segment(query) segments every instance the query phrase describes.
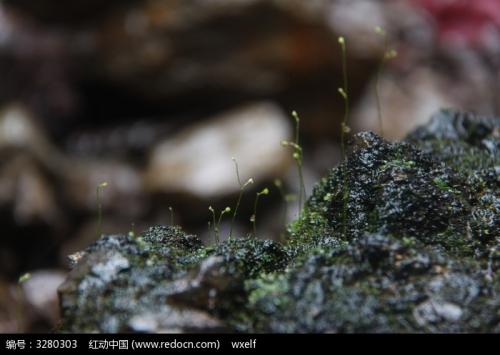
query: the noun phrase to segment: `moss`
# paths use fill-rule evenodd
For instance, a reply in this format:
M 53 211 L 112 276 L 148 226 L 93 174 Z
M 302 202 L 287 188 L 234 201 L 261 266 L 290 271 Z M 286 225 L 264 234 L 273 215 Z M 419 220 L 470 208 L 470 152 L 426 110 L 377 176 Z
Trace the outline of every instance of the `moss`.
M 491 296 L 487 296 L 491 291 L 491 284 L 481 275 L 479 265 L 473 262 L 460 262 L 447 258 L 438 252 L 428 250 L 423 242 L 409 247 L 398 238 L 380 234 L 368 234 L 350 244 L 349 248 L 342 251 L 323 249 L 314 253 L 302 264 L 289 269 L 285 274 L 271 275 L 253 282 L 248 313 L 253 315 L 254 322 L 249 330 L 261 332 L 383 332 L 446 331 L 483 330 L 491 324 L 498 326 L 498 302 L 493 302 Z M 457 305 L 464 317 L 456 320 L 450 314 L 428 314 L 416 319 L 415 310 L 429 301 Z M 470 307 L 481 310 L 482 320 L 476 322 L 480 327 L 471 326 L 470 318 L 478 318 Z
M 287 264 L 288 260 L 288 256 L 281 246 L 277 243 L 269 240 L 262 240 L 251 238 L 235 239 L 231 238 L 224 241 L 215 248 L 215 255 L 222 257 L 225 265 L 231 272 L 235 272 L 243 274 L 245 278 L 253 278 L 262 273 L 266 273 L 270 272 L 283 270 Z
M 247 332 L 500 332 L 500 277 L 497 272 L 500 260 L 500 159 L 500 120 L 443 110 L 428 124 L 416 130 L 404 142 L 390 143 L 372 133 L 355 134 L 350 156 L 318 183 L 297 220 L 288 225 L 289 237 L 285 245 L 253 238 L 231 239 L 206 248 L 196 237 L 187 235 L 177 227 L 153 227 L 135 239 L 129 236 L 105 236 L 89 247 L 60 292 L 65 328 L 69 331 L 111 331 L 129 330 L 131 318 L 153 311 L 159 319 L 171 319 L 173 310 L 201 310 L 221 320 L 230 331 Z
M 85 250 L 85 254 L 71 274 L 70 279 L 60 287 L 60 300 L 64 321 L 63 331 L 97 331 L 113 332 L 126 330 L 128 320 L 134 315 L 151 309 L 151 305 L 159 302 L 159 297 L 166 298 L 165 291 L 160 292 L 167 283 L 185 272 L 196 263 L 204 252 L 201 242 L 197 237 L 185 234 L 179 227 L 169 227 L 157 226 L 151 228 L 136 238 L 124 235 L 109 235 L 102 238 Z M 168 311 L 168 306 L 163 306 L 158 309 L 159 313 Z
M 316 186 L 300 218 L 290 225 L 290 252 L 295 258 L 285 273 L 253 283 L 250 314 L 254 314 L 253 331 L 293 332 L 364 331 L 378 332 L 391 331 L 403 332 L 426 331 L 485 331 L 500 328 L 500 310 L 496 292 L 499 287 L 495 271 L 498 264 L 498 243 L 500 237 L 498 199 L 498 148 L 500 123 L 498 119 L 478 119 L 481 123 L 474 123 L 475 117 L 447 111 L 438 115 L 428 126 L 419 129 L 409 137 L 408 142 L 389 143 L 370 133 L 356 135 L 352 154 Z M 347 218 L 342 218 L 344 199 L 347 199 Z M 495 280 L 489 280 L 488 272 L 493 273 Z M 457 129 L 458 122 L 468 129 Z
M 388 233 L 397 233 L 418 238 L 430 238 L 437 233 L 444 231 L 448 225 L 460 220 L 467 212 L 468 203 L 462 195 L 460 188 L 465 186 L 465 182 L 455 175 L 447 168 L 407 143 L 388 143 L 373 134 L 363 133 L 355 138 L 360 142 L 349 159 L 331 172 L 315 189 L 308 203 L 305 213 L 296 224 L 292 226 L 292 239 L 310 236 L 348 240 L 354 239 L 367 232 L 384 231 Z M 344 199 L 347 199 L 346 218 L 342 215 L 344 211 Z M 342 186 L 347 181 L 348 187 Z

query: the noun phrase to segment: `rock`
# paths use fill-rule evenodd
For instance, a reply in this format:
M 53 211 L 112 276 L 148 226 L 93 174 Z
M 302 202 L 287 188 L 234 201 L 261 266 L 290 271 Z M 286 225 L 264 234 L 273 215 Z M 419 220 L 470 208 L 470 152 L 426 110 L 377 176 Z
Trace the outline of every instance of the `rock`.
M 73 259 L 76 265 L 65 283 L 59 288 L 64 330 L 110 332 L 125 331 L 221 331 L 295 333 L 350 332 L 500 332 L 500 278 L 498 274 L 500 233 L 497 222 L 499 193 L 497 170 L 500 119 L 482 118 L 447 110 L 437 114 L 429 124 L 418 129 L 401 142 L 389 143 L 373 133 L 365 132 L 354 135 L 349 157 L 318 183 L 299 218 L 289 225 L 289 240 L 283 245 L 250 237 L 242 239 L 230 238 L 212 246 L 203 246 L 195 236 L 188 236 L 177 227 L 154 227 L 137 237 L 110 235 L 103 237 Z M 199 320 L 200 328 L 192 327 Z
M 140 171 L 131 164 L 125 161 L 110 159 L 103 160 L 99 159 L 90 160 L 88 159 L 72 159 L 72 167 L 64 170 L 63 181 L 63 191 L 68 203 L 77 210 L 83 210 L 90 211 L 96 215 L 97 209 L 97 203 L 96 192 L 97 186 L 103 182 L 108 183 L 100 195 L 101 204 L 104 211 L 121 209 L 121 214 L 130 217 L 139 215 L 146 207 L 148 202 L 146 198 L 143 179 Z M 119 207 L 125 205 L 129 207 L 125 209 Z
M 83 116 L 86 125 L 99 125 L 103 122 L 133 120 L 146 115 L 161 119 L 165 117 L 200 118 L 253 100 L 270 99 L 278 101 L 288 110 L 296 109 L 310 119 L 303 121 L 304 131 L 330 138 L 338 133 L 338 125 L 331 125 L 332 117 L 341 117 L 336 89 L 341 85 L 341 63 L 336 39 L 338 34 L 330 19 L 339 6 L 328 0 L 312 2 L 255 0 L 245 1 L 142 1 L 79 2 L 68 6 L 45 0 L 36 5 L 26 1 L 8 1 L 2 8 L 5 31 L 0 53 L 0 64 L 5 63 L 4 85 L 10 89 L 0 93 L 6 102 L 18 98 L 30 107 L 51 133 L 64 140 L 71 131 L 82 126 L 78 120 Z M 354 51 L 348 51 L 348 62 L 353 73 L 350 77 L 350 95 L 353 100 L 360 95 L 366 85 L 374 64 L 373 54 L 361 55 Z M 20 87 L 19 81 L 30 83 Z M 338 103 L 331 100 L 337 96 Z
M 130 330 L 140 331 L 191 330 L 207 331 L 221 326 L 218 322 L 199 312 L 182 312 L 174 309 L 166 304 L 166 296 L 171 292 L 166 286 L 176 273 L 184 270 L 201 246 L 197 238 L 184 234 L 178 228 L 155 227 L 136 238 L 129 236 L 106 236 L 90 247 L 75 260 L 75 265 L 67 281 L 59 288 L 61 307 L 65 318 L 63 329 L 70 331 L 99 331 L 114 332 Z M 170 321 L 170 317 L 176 320 L 175 324 Z M 197 320 L 204 320 L 196 326 Z
M 332 175 L 315 189 L 308 204 L 326 218 L 324 227 L 339 232 L 338 226 L 345 224 L 346 234 L 342 238 L 355 237 L 364 232 L 382 229 L 386 232 L 417 235 L 423 238 L 445 230 L 452 220 L 460 218 L 465 211 L 466 201 L 446 187 L 464 184 L 446 168 L 408 144 L 402 143 L 391 145 L 372 133 L 360 133 L 354 137 L 356 143 L 353 154 L 348 161 L 332 171 Z M 346 196 L 347 200 L 342 201 L 342 196 Z
M 56 233 L 61 231 L 66 223 L 64 211 L 60 207 L 56 189 L 53 181 L 57 179 L 57 171 L 54 175 L 52 168 L 58 165 L 59 156 L 48 141 L 42 130 L 36 123 L 31 115 L 24 106 L 17 104 L 4 105 L 0 113 L 0 156 L 2 157 L 0 165 L 0 221 L 3 231 L 0 241 L 2 257 L 0 259 L 0 273 L 5 277 L 14 278 L 27 269 L 32 270 L 34 266 L 32 262 L 46 255 L 50 259 L 54 242 L 61 236 Z M 44 262 L 43 267 L 49 266 Z
M 383 122 L 383 128 L 384 137 L 388 139 L 402 139 L 411 130 L 426 123 L 429 116 L 442 107 L 456 107 L 461 102 L 449 96 L 445 79 L 442 73 L 425 67 L 413 67 L 411 73 L 404 76 L 397 73 L 391 68 L 384 70 L 379 80 L 379 92 Z M 374 88 L 375 83 L 373 80 L 366 93 L 354 110 L 352 119 L 355 130 L 369 130 L 381 134 L 376 98 Z
M 416 308 L 414 314 L 415 318 L 417 322 L 420 326 L 425 326 L 429 323 L 437 323 L 443 319 L 451 322 L 459 320 L 463 313 L 460 307 L 450 303 L 436 303 L 430 300 L 423 303 Z
M 16 333 L 41 332 L 49 329 L 56 330 L 60 319 L 59 314 L 57 288 L 64 280 L 66 273 L 59 270 L 50 270 L 46 269 L 33 272 L 21 285 L 19 282 L 10 282 L 0 281 L 0 331 L 4 333 Z
M 136 238 L 128 236 L 105 236 L 74 258 L 74 268 L 66 281 L 59 289 L 62 313 L 64 318 L 63 329 L 69 331 L 102 331 L 113 332 L 129 330 L 143 332 L 182 331 L 219 331 L 228 327 L 219 317 L 228 314 L 245 299 L 244 280 L 264 272 L 282 269 L 285 265 L 286 255 L 275 242 L 253 239 L 227 240 L 216 248 L 204 248 L 196 237 L 184 234 L 178 227 L 164 227 L 156 226 Z
M 30 214 L 41 213 L 53 216 L 57 213 L 55 199 L 51 191 L 56 187 L 64 192 L 62 199 L 77 209 L 97 210 L 95 193 L 96 188 L 103 180 L 108 182 L 107 193 L 102 196 L 102 201 L 103 206 L 127 204 L 131 207 L 141 208 L 143 192 L 142 178 L 137 170 L 131 164 L 119 160 L 107 159 L 99 159 L 90 161 L 84 158 L 76 158 L 65 154 L 54 145 L 37 125 L 36 121 L 25 107 L 17 105 L 11 105 L 6 107 L 0 115 L 0 152 L 9 152 L 9 158 L 6 162 L 5 175 L 13 174 L 17 184 L 24 183 L 23 193 L 32 193 L 28 197 L 20 196 L 31 203 L 23 209 L 23 199 L 19 199 L 20 208 L 23 212 L 26 208 L 36 210 Z M 52 176 L 54 181 L 50 185 L 38 171 L 32 171 L 39 167 L 44 173 Z M 7 181 L 4 186 L 12 188 L 6 189 L 5 194 L 14 190 L 12 183 Z M 7 198 L 2 198 L 3 188 L 0 192 L 0 201 Z M 9 164 L 17 159 L 22 162 Z M 135 211 L 129 209 L 133 215 Z
M 30 115 L 23 106 L 15 104 L 4 108 L 0 114 L 0 148 L 3 149 L 11 147 L 22 147 L 31 146 L 44 139 L 39 127 L 37 127 Z
M 498 137 L 497 118 L 493 117 L 478 116 L 471 113 L 466 113 L 449 109 L 447 110 L 442 110 L 432 116 L 428 124 L 417 129 L 408 136 L 412 141 L 426 141 L 436 139 L 441 140 L 464 141 L 473 145 L 478 145 L 482 141 L 491 138 L 494 146 Z
M 241 2 L 226 1 L 208 2 L 163 1 L 139 2 L 124 11 L 116 11 L 105 21 L 94 27 L 91 34 L 95 47 L 91 48 L 87 70 L 90 75 L 104 77 L 111 82 L 125 84 L 138 94 L 154 99 L 171 96 L 182 97 L 185 93 L 202 90 L 214 98 L 220 97 L 218 93 L 231 97 L 238 95 L 267 95 L 279 92 L 290 83 L 291 73 L 301 76 L 317 74 L 323 67 L 331 63 L 333 50 L 328 39 L 329 29 L 316 20 L 301 1 L 292 3 L 253 0 Z M 224 26 L 217 25 L 231 22 L 231 32 Z M 259 28 L 256 32 L 248 33 L 247 27 Z
M 485 218 L 483 224 L 478 224 L 477 208 L 489 216 L 497 215 L 495 201 L 498 196 L 498 180 L 493 173 L 499 157 L 481 143 L 484 139 L 499 142 L 494 133 L 500 125 L 499 118 L 483 118 L 451 111 L 443 111 L 408 137 L 409 143 L 389 143 L 368 132 L 354 136 L 354 146 L 348 160 L 335 169 L 317 185 L 300 219 L 291 225 L 292 244 L 296 246 L 299 260 L 304 257 L 287 276 L 255 282 L 255 306 L 261 310 L 264 322 L 258 328 L 264 331 L 345 332 L 429 331 L 433 332 L 492 331 L 499 328 L 498 312 L 500 305 L 494 295 L 500 286 L 497 273 L 500 230 L 492 217 Z M 312 244 L 319 248 L 319 252 L 309 253 Z M 486 205 L 482 200 L 485 196 L 490 202 Z M 279 301 L 271 303 L 278 296 Z
M 73 227 L 81 223 L 81 216 L 90 215 L 93 220 L 97 214 L 96 188 L 102 181 L 107 181 L 108 185 L 100 200 L 104 212 L 119 209 L 124 205 L 129 206 L 121 213 L 127 224 L 145 210 L 145 194 L 141 173 L 128 162 L 116 159 L 101 159 L 91 160 L 66 154 L 53 143 L 26 107 L 20 104 L 9 104 L 0 113 L 0 154 L 3 158 L 0 165 L 0 220 L 4 228 L 4 233 L 0 239 L 2 254 L 0 271 L 3 275 L 14 277 L 24 270 L 39 267 L 50 268 L 60 266 L 52 256 L 57 253 L 61 241 Z M 91 232 L 95 239 L 96 227 Z
M 220 321 L 203 312 L 191 310 L 171 310 L 167 316 L 161 315 L 154 313 L 137 316 L 134 316 L 128 323 L 128 330 L 133 332 L 146 333 L 205 333 L 209 332 L 218 333 L 223 332 L 227 330 Z
M 61 212 L 56 201 L 56 195 L 52 185 L 47 179 L 46 174 L 36 161 L 24 155 L 19 155 L 8 160 L 0 170 L 0 206 L 9 206 L 12 212 L 12 216 L 18 226 L 26 226 L 40 224 L 50 226 L 56 226 L 61 224 L 57 221 L 61 216 Z
M 242 181 L 251 177 L 256 181 L 271 180 L 276 176 L 289 164 L 290 156 L 289 152 L 281 147 L 280 142 L 291 135 L 289 120 L 280 108 L 270 103 L 260 103 L 243 107 L 208 120 L 204 123 L 181 132 L 156 146 L 151 155 L 149 166 L 146 174 L 147 188 L 154 192 L 182 193 L 208 199 L 217 196 L 223 196 L 237 192 L 239 189 L 232 157 L 236 157 L 239 167 Z
M 203 260 L 197 269 L 185 277 L 175 281 L 175 291 L 168 298 L 169 303 L 181 306 L 214 311 L 221 313 L 229 311 L 239 304 L 243 305 L 245 297 L 244 279 L 257 276 L 259 272 L 267 272 L 282 269 L 285 265 L 287 256 L 277 243 L 268 240 L 264 241 L 251 238 L 240 240 L 228 239 L 216 247 L 215 254 Z
M 59 309 L 57 289 L 64 281 L 66 277 L 66 273 L 58 270 L 39 270 L 32 273 L 30 279 L 22 284 L 22 287 L 27 304 L 32 307 L 35 314 L 42 320 L 48 323 L 52 329 L 56 326 L 59 320 Z
M 202 261 L 198 269 L 195 273 L 181 279 L 175 281 L 175 287 L 176 291 L 168 297 L 168 302 L 171 304 L 196 308 L 207 309 L 209 310 L 221 305 L 216 305 L 216 302 L 228 297 L 232 298 L 231 303 L 234 303 L 237 298 L 241 299 L 241 295 L 244 291 L 242 275 L 232 275 L 224 271 L 224 259 L 220 256 L 211 256 Z

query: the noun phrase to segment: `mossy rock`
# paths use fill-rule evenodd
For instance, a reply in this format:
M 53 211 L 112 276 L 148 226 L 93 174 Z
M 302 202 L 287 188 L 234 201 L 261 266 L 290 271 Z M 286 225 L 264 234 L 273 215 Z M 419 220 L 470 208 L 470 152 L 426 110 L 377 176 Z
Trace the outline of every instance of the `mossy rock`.
M 244 284 L 245 279 L 258 276 L 262 273 L 283 270 L 286 264 L 287 254 L 279 245 L 272 241 L 249 238 L 227 240 L 215 247 L 204 247 L 197 237 L 186 234 L 178 227 L 155 226 L 136 237 L 121 235 L 106 235 L 73 258 L 78 259 L 66 282 L 59 289 L 60 301 L 63 319 L 62 331 L 73 332 L 113 332 L 136 331 L 161 332 L 170 331 L 219 331 L 228 329 L 217 317 L 222 317 L 243 304 L 246 299 Z
M 500 259 L 500 119 L 478 117 L 445 109 L 434 116 L 430 123 L 411 133 L 405 141 L 393 143 L 367 132 L 354 135 L 349 157 L 318 183 L 299 218 L 289 225 L 289 240 L 283 245 L 253 238 L 231 239 L 214 246 L 203 246 L 196 237 L 186 235 L 177 227 L 154 227 L 137 238 L 122 236 L 106 236 L 87 249 L 60 290 L 65 331 L 170 331 L 303 332 L 500 332 L 500 277 L 497 272 Z

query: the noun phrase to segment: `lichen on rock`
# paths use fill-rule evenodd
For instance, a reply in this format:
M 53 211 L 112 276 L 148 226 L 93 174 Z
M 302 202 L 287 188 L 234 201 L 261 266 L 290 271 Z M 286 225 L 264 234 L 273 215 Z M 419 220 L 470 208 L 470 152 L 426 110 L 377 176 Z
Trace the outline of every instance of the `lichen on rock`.
M 289 240 L 284 244 L 252 238 L 229 239 L 215 246 L 203 246 L 196 237 L 186 235 L 177 227 L 153 227 L 137 238 L 125 236 L 105 236 L 81 254 L 68 280 L 59 290 L 65 331 L 150 331 L 325 332 L 500 332 L 500 278 L 498 274 L 500 231 L 500 119 L 478 117 L 445 109 L 433 117 L 430 123 L 411 133 L 405 141 L 393 143 L 367 132 L 354 135 L 349 157 L 318 183 L 299 218 L 289 226 Z

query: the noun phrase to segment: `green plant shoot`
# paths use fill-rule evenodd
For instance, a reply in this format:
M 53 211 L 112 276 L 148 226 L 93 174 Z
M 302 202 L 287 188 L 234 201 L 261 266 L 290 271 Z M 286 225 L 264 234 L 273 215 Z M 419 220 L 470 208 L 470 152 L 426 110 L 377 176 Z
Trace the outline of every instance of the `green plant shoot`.
M 345 135 L 349 133 L 350 129 L 347 123 L 349 115 L 349 97 L 347 67 L 347 58 L 346 43 L 345 38 L 341 36 L 337 39 L 341 49 L 342 62 L 343 86 L 337 89 L 339 93 L 342 97 L 344 102 L 344 114 L 343 119 L 341 125 L 341 144 L 342 158 L 345 158 Z
M 214 240 L 216 243 L 217 239 L 217 235 L 216 218 L 215 211 L 212 206 L 209 206 L 208 209 L 211 213 L 213 220 L 213 228 Z M 210 220 L 208 223 L 210 229 Z
M 25 273 L 19 277 L 17 287 L 17 324 L 18 332 L 22 332 L 22 325 L 24 317 L 23 306 L 23 293 L 22 284 L 31 279 L 32 275 L 29 273 Z
M 269 194 L 269 190 L 268 188 L 264 188 L 264 189 L 256 194 L 256 196 L 254 204 L 254 212 L 250 219 L 253 225 L 253 235 L 255 239 L 257 235 L 256 232 L 256 227 L 257 209 L 258 201 L 260 196 Z
M 224 214 L 229 213 L 231 212 L 231 208 L 227 207 L 223 210 L 221 212 L 217 221 L 216 220 L 216 215 L 215 210 L 211 207 L 213 206 L 209 206 L 209 211 L 211 212 L 213 219 L 213 223 L 214 239 L 215 243 L 219 243 L 220 241 L 220 224 Z M 210 221 L 208 224 L 210 230 Z
M 101 193 L 104 188 L 108 186 L 108 183 L 104 181 L 99 184 L 96 189 L 96 193 L 98 212 L 97 231 L 97 235 L 99 238 L 102 234 L 102 208 Z
M 170 206 L 168 207 L 170 214 L 170 225 L 173 226 L 174 224 L 174 212 L 172 207 Z
M 306 192 L 304 180 L 302 166 L 303 168 L 303 152 L 302 148 L 299 143 L 300 138 L 299 134 L 300 126 L 300 118 L 296 111 L 292 111 L 292 116 L 294 119 L 296 124 L 295 127 L 295 138 L 293 142 L 291 141 L 283 140 L 280 144 L 284 147 L 288 147 L 292 148 L 292 156 L 296 163 L 299 179 L 299 187 L 298 200 L 299 214 L 302 209 L 303 202 L 306 198 Z
M 221 211 L 218 221 L 217 226 L 217 230 L 218 234 L 217 239 L 217 244 L 220 240 L 220 237 L 219 239 L 220 233 L 220 225 L 222 218 L 224 215 L 224 214 L 232 212 L 230 207 L 226 207 L 225 209 Z
M 231 221 L 229 238 L 232 238 L 234 225 L 237 214 L 245 188 L 249 185 L 254 184 L 254 179 L 250 178 L 244 183 L 241 182 L 239 171 L 239 167 L 236 158 L 233 157 L 232 160 L 235 166 L 235 169 L 238 183 L 239 187 L 239 194 L 235 208 L 233 212 L 232 220 Z
M 128 234 L 129 237 L 134 238 L 135 238 L 136 234 L 135 229 L 135 223 L 131 223 L 131 228 Z

